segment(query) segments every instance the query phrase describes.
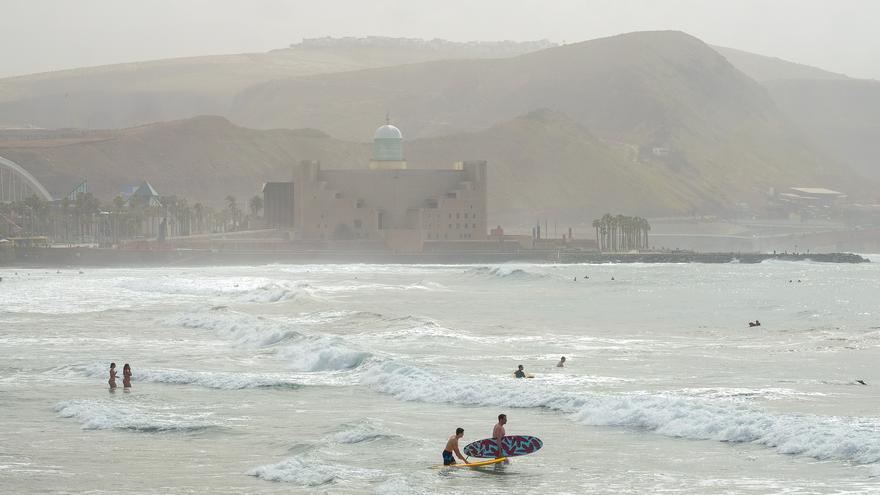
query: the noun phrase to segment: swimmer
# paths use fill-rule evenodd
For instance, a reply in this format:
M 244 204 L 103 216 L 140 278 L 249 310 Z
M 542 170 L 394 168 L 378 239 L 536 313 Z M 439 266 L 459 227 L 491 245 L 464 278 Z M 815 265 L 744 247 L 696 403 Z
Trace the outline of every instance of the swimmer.
M 862 385 L 867 385 L 866 382 L 860 379 L 859 379 L 857 380 L 856 381 L 856 382 Z
M 563 368 L 565 365 L 566 360 L 565 356 L 562 356 L 556 367 Z
M 517 370 L 514 373 L 514 377 L 517 378 L 526 378 L 526 374 L 524 371 L 523 365 L 519 365 Z
M 131 388 L 131 378 L 132 374 L 130 366 L 127 362 L 123 369 L 123 385 L 125 389 Z
M 116 365 L 114 361 L 110 366 L 108 383 L 111 390 L 117 389 L 116 380 Z
M 466 464 L 467 461 L 460 451 L 458 444 L 464 433 L 464 429 L 460 427 L 456 429 L 455 434 L 448 439 L 445 447 L 442 453 L 443 461 L 443 465 L 451 465 L 456 464 L 455 458 L 453 457 L 453 453 L 458 456 L 459 459 Z

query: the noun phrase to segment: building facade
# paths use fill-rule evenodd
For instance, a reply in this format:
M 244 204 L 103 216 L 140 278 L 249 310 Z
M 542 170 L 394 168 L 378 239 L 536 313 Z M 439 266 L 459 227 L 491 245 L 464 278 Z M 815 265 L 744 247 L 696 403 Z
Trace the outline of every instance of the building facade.
M 295 193 L 292 182 L 268 182 L 263 185 L 264 205 L 264 217 L 267 225 L 273 227 L 294 227 L 295 223 L 294 213 L 295 209 L 294 203 Z
M 454 163 L 449 169 L 409 169 L 403 155 L 402 134 L 395 126 L 387 124 L 375 130 L 373 158 L 366 169 L 323 170 L 318 162 L 304 160 L 294 172 L 293 193 L 296 234 L 300 240 L 368 240 L 384 242 L 389 248 L 402 251 L 421 251 L 424 242 L 433 240 L 454 241 L 485 240 L 487 230 L 487 166 L 485 161 L 467 161 Z

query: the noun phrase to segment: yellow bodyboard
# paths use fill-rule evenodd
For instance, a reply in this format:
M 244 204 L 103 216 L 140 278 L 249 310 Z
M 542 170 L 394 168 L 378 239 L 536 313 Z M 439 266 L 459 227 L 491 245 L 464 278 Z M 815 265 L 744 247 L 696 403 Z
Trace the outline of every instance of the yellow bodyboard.
M 472 468 L 486 466 L 495 464 L 509 460 L 507 457 L 502 457 L 489 460 L 482 461 L 463 464 L 458 463 L 450 465 L 436 465 L 431 467 L 436 469 L 443 468 Z

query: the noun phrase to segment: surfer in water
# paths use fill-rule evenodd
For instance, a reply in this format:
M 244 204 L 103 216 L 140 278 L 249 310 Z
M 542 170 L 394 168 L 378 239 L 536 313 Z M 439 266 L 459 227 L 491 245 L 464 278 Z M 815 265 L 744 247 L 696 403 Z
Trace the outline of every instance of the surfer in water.
M 492 436 L 495 441 L 496 441 L 498 448 L 496 455 L 496 458 L 504 457 L 503 450 L 502 440 L 505 435 L 505 430 L 504 426 L 507 422 L 507 418 L 506 414 L 498 414 L 498 423 L 494 426 Z
M 517 378 L 526 378 L 526 372 L 525 374 L 523 365 L 518 365 L 518 369 L 514 372 L 514 377 Z
M 566 359 L 563 355 L 556 366 L 556 367 L 563 368 L 565 365 Z
M 455 458 L 453 456 L 453 452 L 463 463 L 467 464 L 467 461 L 461 453 L 459 449 L 459 440 L 463 437 L 464 429 L 460 427 L 456 429 L 455 434 L 449 438 L 442 453 L 443 461 L 443 465 L 451 465 L 456 464 Z
M 110 366 L 108 383 L 111 390 L 115 390 L 117 388 L 116 381 L 116 365 L 113 361 Z

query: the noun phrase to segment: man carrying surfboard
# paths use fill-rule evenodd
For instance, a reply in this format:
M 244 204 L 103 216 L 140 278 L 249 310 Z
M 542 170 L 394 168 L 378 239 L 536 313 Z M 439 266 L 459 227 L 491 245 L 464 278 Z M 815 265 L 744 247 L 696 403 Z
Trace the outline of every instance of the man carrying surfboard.
M 467 465 L 467 461 L 460 451 L 458 443 L 463 436 L 464 432 L 463 428 L 460 427 L 456 429 L 455 435 L 454 435 L 449 438 L 442 454 L 444 465 L 449 465 L 456 464 L 453 454 L 457 455 L 460 460 Z
M 498 423 L 494 426 L 493 431 L 493 439 L 496 441 L 498 449 L 497 448 L 496 458 L 504 457 L 502 445 L 502 441 L 505 434 L 505 430 L 504 426 L 507 422 L 507 418 L 506 414 L 498 414 Z

